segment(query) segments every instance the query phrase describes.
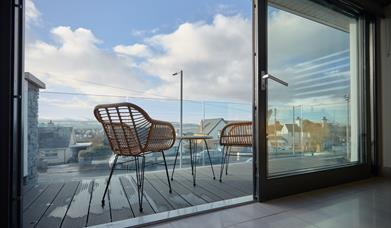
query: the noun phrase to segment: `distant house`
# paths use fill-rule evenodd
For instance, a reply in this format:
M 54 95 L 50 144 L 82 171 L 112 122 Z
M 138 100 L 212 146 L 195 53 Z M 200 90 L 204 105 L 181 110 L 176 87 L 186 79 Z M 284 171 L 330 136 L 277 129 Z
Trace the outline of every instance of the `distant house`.
M 281 130 L 278 134 L 286 139 L 288 145 L 292 148 L 294 144 L 295 149 L 302 150 L 306 150 L 305 148 L 311 138 L 311 134 L 313 134 L 314 130 L 312 122 L 306 121 L 308 120 L 301 121 L 298 118 L 297 123 L 293 124 L 284 124 L 284 125 Z
M 218 139 L 221 131 L 228 122 L 226 121 L 222 118 L 216 118 L 214 119 L 209 119 L 201 120 L 200 126 L 199 129 L 200 134 L 211 136 L 215 139 Z
M 49 124 L 49 126 L 45 127 L 39 127 L 39 157 L 49 165 L 65 163 L 69 162 L 73 157 L 73 152 L 71 147 L 76 144 L 76 140 L 74 132 L 73 127 L 68 127 L 54 126 L 53 124 Z
M 284 127 L 279 121 L 275 121 L 274 123 L 270 123 L 267 128 L 267 139 L 269 151 L 276 151 L 287 150 L 287 149 L 289 146 L 287 139 L 284 137 L 280 135 L 282 134 L 281 132 Z
M 287 139 L 281 136 L 278 136 L 270 135 L 267 137 L 269 145 L 270 146 L 273 148 L 285 148 L 289 145 Z
M 209 119 L 201 120 L 200 126 L 197 134 L 204 135 L 212 136 L 214 138 L 209 140 L 208 141 L 207 139 L 209 148 L 213 148 L 214 149 L 219 147 L 220 145 L 220 135 L 222 130 L 227 124 L 237 122 L 239 121 L 224 120 L 223 118 L 215 118 L 213 119 Z M 252 148 L 240 147 L 232 147 L 230 152 L 234 152 L 247 153 L 252 151 Z
M 281 133 L 282 128 L 285 127 L 278 121 L 273 122 L 275 123 L 269 123 L 268 127 L 267 128 L 267 132 L 268 136 L 274 135 L 272 136 L 280 135 Z
M 219 145 L 219 138 L 222 128 L 229 122 L 227 121 L 226 121 L 222 118 L 216 118 L 212 119 L 208 119 L 202 120 L 201 121 L 197 134 L 204 135 L 212 136 L 213 138 L 214 139 L 208 140 L 208 145 L 212 148 L 217 148 Z
M 287 143 L 292 150 L 293 146 L 297 151 L 309 151 L 318 152 L 324 149 L 332 146 L 334 142 L 341 139 L 332 136 L 331 131 L 333 129 L 331 124 L 327 122 L 327 118 L 323 117 L 320 122 L 316 122 L 308 120 L 302 120 L 298 117 L 295 124 L 284 124 L 280 131 L 275 132 L 277 136 L 281 136 L 286 139 Z
M 295 145 L 299 145 L 302 137 L 302 130 L 299 125 L 295 123 L 296 124 L 284 124 L 280 132 L 279 133 L 280 136 L 284 137 L 287 141 L 289 145 L 293 145 L 293 142 Z

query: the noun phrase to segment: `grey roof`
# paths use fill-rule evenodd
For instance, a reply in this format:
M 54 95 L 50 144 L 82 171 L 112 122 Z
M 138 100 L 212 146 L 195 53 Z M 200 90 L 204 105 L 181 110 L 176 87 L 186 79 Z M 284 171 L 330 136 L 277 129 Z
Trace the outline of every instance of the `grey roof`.
M 218 124 L 222 121 L 225 123 L 226 123 L 223 118 L 216 118 L 214 119 L 209 119 L 201 120 L 200 132 L 204 134 L 209 135 Z
M 38 128 L 39 136 L 39 148 L 47 149 L 54 148 L 65 148 L 69 147 L 71 141 L 71 137 L 73 137 L 73 128 L 71 127 L 67 127 L 51 126 L 49 127 L 40 127 Z

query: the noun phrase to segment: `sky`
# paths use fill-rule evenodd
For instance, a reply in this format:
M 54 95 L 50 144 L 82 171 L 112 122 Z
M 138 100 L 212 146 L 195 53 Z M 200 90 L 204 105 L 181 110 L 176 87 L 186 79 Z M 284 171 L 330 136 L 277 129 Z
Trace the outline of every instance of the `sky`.
M 171 75 L 182 68 L 184 72 L 184 122 L 199 123 L 202 118 L 222 118 L 234 120 L 251 120 L 252 63 L 251 44 L 251 0 L 168 0 L 164 1 L 148 0 L 119 0 L 113 1 L 93 0 L 26 0 L 26 33 L 25 70 L 32 73 L 46 84 L 47 90 L 41 91 L 39 115 L 41 119 L 66 119 L 91 120 L 93 107 L 98 104 L 126 101 L 135 103 L 145 108 L 153 118 L 175 121 L 179 121 L 179 78 Z M 287 89 L 271 83 L 269 95 L 270 107 L 284 107 L 286 111 L 278 113 L 280 119 L 291 119 L 292 106 L 306 106 L 310 117 L 318 120 L 325 115 L 342 122 L 346 115 L 346 107 L 343 103 L 343 95 L 349 93 L 349 34 L 274 8 L 269 7 L 269 70 L 291 84 Z M 331 110 L 329 103 L 338 103 Z M 314 83 L 318 83 L 316 87 L 311 87 Z

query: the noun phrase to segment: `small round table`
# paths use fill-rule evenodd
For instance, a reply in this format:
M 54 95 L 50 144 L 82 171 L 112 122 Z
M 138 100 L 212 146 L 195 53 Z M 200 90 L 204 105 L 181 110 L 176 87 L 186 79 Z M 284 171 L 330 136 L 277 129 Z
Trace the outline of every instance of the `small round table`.
M 196 167 L 197 159 L 196 161 L 197 153 L 196 155 L 197 149 L 197 140 L 202 140 L 204 143 L 206 147 L 207 152 L 210 164 L 213 175 L 213 179 L 215 179 L 215 175 L 208 147 L 206 140 L 209 139 L 213 139 L 213 137 L 212 136 L 200 135 L 199 136 L 195 135 L 190 135 L 192 136 L 187 136 L 177 137 L 179 140 L 178 148 L 177 149 L 174 164 L 172 173 L 171 180 L 173 180 L 173 177 L 177 160 L 179 149 L 183 140 L 188 140 L 189 142 L 189 148 L 190 156 L 191 168 L 193 179 L 193 186 L 197 185 L 196 184 Z M 192 143 L 194 145 L 192 148 Z

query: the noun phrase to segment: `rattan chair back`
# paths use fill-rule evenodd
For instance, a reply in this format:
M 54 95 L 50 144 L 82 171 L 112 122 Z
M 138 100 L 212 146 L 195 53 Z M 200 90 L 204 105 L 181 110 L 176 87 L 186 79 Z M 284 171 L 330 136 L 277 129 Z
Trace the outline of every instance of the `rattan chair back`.
M 153 121 L 145 111 L 137 105 L 129 103 L 117 103 L 113 104 L 105 104 L 96 106 L 94 110 L 94 114 L 96 118 L 102 125 L 107 137 L 112 150 L 115 154 L 124 155 L 137 155 L 143 152 L 146 146 L 151 128 L 152 122 Z
M 247 147 L 252 146 L 253 134 L 252 126 L 252 122 L 251 121 L 248 121 L 244 122 L 237 122 L 228 124 L 222 129 L 220 139 L 220 145 L 227 146 L 240 146 Z

